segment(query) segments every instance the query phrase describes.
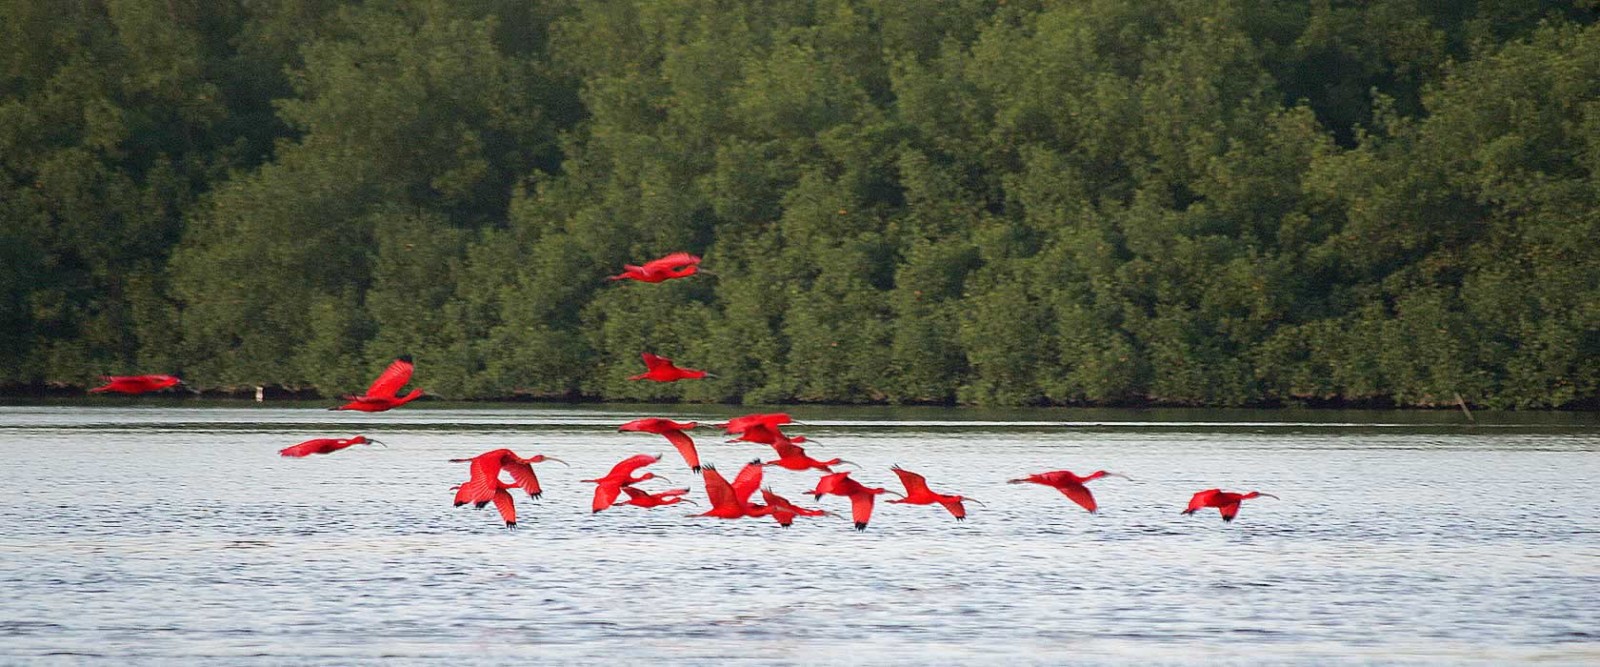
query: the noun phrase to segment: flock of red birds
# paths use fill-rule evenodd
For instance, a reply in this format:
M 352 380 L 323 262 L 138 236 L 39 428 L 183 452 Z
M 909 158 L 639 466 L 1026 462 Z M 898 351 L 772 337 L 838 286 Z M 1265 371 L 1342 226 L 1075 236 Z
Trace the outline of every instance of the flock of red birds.
M 984 503 L 961 495 L 935 493 L 923 475 L 895 466 L 891 468 L 905 489 L 904 493 L 865 485 L 850 477 L 851 471 L 833 471 L 834 466 L 856 464 L 837 458 L 822 460 L 809 456 L 800 444 L 808 441 L 804 436 L 787 436 L 781 428 L 796 423 L 787 413 L 747 414 L 715 426 L 734 438 L 728 441 L 771 445 L 777 458 L 763 462 L 759 457 L 743 465 L 730 482 L 712 464 L 702 464 L 694 440 L 687 434 L 701 424 L 651 417 L 619 425 L 619 431 L 660 434 L 677 450 L 688 467 L 702 476 L 709 509 L 695 515 L 728 519 L 772 517 L 780 526 L 789 527 L 797 517 L 837 516 L 830 511 L 800 506 L 762 486 L 763 471 L 768 466 L 823 473 L 810 493 L 816 501 L 828 495 L 849 497 L 854 528 L 865 531 L 878 495 L 888 493 L 900 496 L 889 503 L 916 505 L 940 505 L 959 521 L 967 517 L 965 502 Z M 471 504 L 479 508 L 494 504 L 508 529 L 517 528 L 513 490 L 520 490 L 536 500 L 544 493 L 532 465 L 546 461 L 567 462 L 545 455 L 523 457 L 506 448 L 452 461 L 469 464 L 469 479 L 453 488 L 455 506 Z M 647 508 L 696 502 L 686 498 L 688 487 L 651 493 L 637 486 L 642 482 L 664 476 L 640 470 L 661 460 L 661 455 L 637 454 L 617 462 L 605 476 L 581 481 L 595 485 L 591 510 L 596 513 L 621 504 Z M 401 396 L 400 391 L 411 379 L 415 364 L 404 355 L 391 363 L 361 396 L 344 396 L 345 403 L 329 410 L 386 411 L 422 397 L 420 388 Z M 1127 476 L 1101 470 L 1082 476 L 1063 469 L 1009 480 L 1010 484 L 1033 483 L 1053 488 L 1092 514 L 1098 511 L 1097 503 L 1086 483 L 1106 476 Z M 701 258 L 688 253 L 675 253 L 640 266 L 626 265 L 623 273 L 607 278 L 653 283 L 695 275 Z M 1216 507 L 1224 521 L 1233 521 L 1243 501 L 1273 495 L 1254 491 L 1243 494 L 1210 489 L 1194 493 L 1182 515 L 1188 515 L 1205 508 Z M 107 376 L 108 383 L 89 392 L 146 393 L 184 385 L 180 379 L 172 375 Z M 665 382 L 716 377 L 706 371 L 678 367 L 669 359 L 646 352 L 641 355 L 647 371 L 629 379 Z M 329 454 L 360 444 L 385 444 L 359 435 L 349 438 L 317 438 L 280 450 L 285 458 Z M 762 490 L 759 503 L 754 497 L 757 489 Z

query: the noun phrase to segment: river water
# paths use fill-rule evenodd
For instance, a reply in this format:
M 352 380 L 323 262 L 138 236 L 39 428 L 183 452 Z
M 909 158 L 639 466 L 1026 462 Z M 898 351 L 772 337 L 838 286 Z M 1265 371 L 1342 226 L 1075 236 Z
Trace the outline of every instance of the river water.
M 687 506 L 590 512 L 591 479 L 634 452 L 667 454 L 653 469 L 704 496 L 699 481 L 657 435 L 615 432 L 615 425 L 644 415 L 710 422 L 736 413 L 722 406 L 471 406 L 425 403 L 372 415 L 323 411 L 320 405 L 104 401 L 0 405 L 0 663 L 333 663 L 568 664 L 611 659 L 654 664 L 756 663 L 949 664 L 1365 662 L 1595 664 L 1600 661 L 1600 424 L 1594 415 L 1480 415 L 1468 426 L 1459 413 L 1237 412 L 792 408 L 812 454 L 856 461 L 861 481 L 898 490 L 891 463 L 925 474 L 935 490 L 984 500 L 962 524 L 936 506 L 879 505 L 865 533 L 836 518 L 803 519 L 786 531 L 767 520 L 690 518 Z M 517 498 L 521 531 L 505 531 L 492 509 L 452 508 L 450 487 L 466 479 L 465 466 L 446 461 L 500 447 L 561 457 L 573 465 L 539 464 L 544 499 Z M 1102 512 L 1091 516 L 1048 487 L 1004 484 L 1008 478 L 1062 468 L 1084 473 L 1103 468 L 1132 476 L 1091 482 Z M 1179 514 L 1192 492 L 1217 486 L 1279 495 L 1247 502 L 1235 523 Z M 300 459 L 280 458 L 276 450 L 304 439 L 359 433 L 389 444 Z M 815 475 L 768 468 L 767 484 L 798 503 L 849 513 L 843 497 L 809 498 Z M 694 432 L 703 459 L 730 473 L 769 447 L 725 443 L 704 429 Z

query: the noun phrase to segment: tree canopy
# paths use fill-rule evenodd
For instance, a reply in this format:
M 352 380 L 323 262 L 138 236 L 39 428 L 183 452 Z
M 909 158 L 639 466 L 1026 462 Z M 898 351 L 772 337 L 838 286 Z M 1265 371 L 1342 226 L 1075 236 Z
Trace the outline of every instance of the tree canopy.
M 810 0 L 790 2 L 655 0 L 71 1 L 0 0 L 0 340 L 0 382 L 85 384 L 100 373 L 176 372 L 203 389 L 268 384 L 333 394 L 358 390 L 389 358 L 412 354 L 422 387 L 441 397 L 784 402 L 1245 405 L 1353 402 L 1424 406 L 1466 400 L 1502 409 L 1593 406 L 1600 402 L 1600 74 L 1600 34 L 1594 2 L 1275 2 L 1267 0 Z M 659 284 L 606 283 L 620 268 L 682 249 L 704 256 L 707 273 Z M 718 374 L 717 380 L 665 384 L 628 382 L 648 350 Z

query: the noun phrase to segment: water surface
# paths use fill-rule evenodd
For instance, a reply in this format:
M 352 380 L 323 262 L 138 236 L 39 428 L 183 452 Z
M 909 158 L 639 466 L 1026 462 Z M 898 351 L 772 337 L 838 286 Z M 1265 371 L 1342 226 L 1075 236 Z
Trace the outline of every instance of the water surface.
M 863 482 L 898 489 L 891 463 L 926 474 L 935 489 L 985 500 L 960 524 L 939 508 L 880 504 L 868 531 L 856 534 L 845 520 L 816 518 L 782 531 L 769 521 L 688 518 L 691 508 L 589 510 L 590 479 L 634 452 L 666 453 L 654 470 L 701 489 L 663 439 L 614 429 L 639 415 L 708 421 L 733 414 L 717 406 L 474 406 L 422 404 L 374 415 L 327 412 L 309 404 L 203 406 L 195 403 L 102 400 L 0 407 L 0 662 L 310 662 L 585 663 L 603 659 L 695 665 L 715 660 L 773 663 L 961 664 L 1091 662 L 1528 662 L 1592 664 L 1600 658 L 1600 426 L 1591 415 L 1480 415 L 1476 427 L 1449 413 L 861 409 L 793 408 L 814 455 L 854 460 Z M 466 479 L 465 467 L 446 460 L 500 447 L 566 458 L 574 467 L 541 464 L 544 500 L 517 499 L 522 531 L 501 529 L 492 509 L 452 508 L 450 486 Z M 1135 478 L 1093 481 L 1102 512 L 1091 516 L 1048 488 L 1003 483 L 1027 472 L 1117 470 Z M 1193 491 L 1219 486 L 1281 495 L 1248 503 L 1235 523 L 1178 514 Z M 358 433 L 390 443 L 304 459 L 280 459 L 276 450 L 305 439 Z M 769 468 L 767 483 L 794 500 L 847 513 L 844 498 L 809 502 L 814 475 Z M 726 443 L 701 429 L 701 457 L 730 472 L 769 447 Z

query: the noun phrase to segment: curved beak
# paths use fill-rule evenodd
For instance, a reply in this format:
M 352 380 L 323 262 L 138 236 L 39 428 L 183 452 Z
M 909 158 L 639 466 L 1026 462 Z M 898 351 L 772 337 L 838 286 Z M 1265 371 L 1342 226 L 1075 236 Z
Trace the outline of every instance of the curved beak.
M 1281 498 L 1272 494 L 1264 493 L 1259 493 L 1259 496 L 1264 497 L 1268 497 L 1281 500 Z
M 904 494 L 890 490 L 885 490 L 885 493 L 893 494 L 898 496 L 902 499 L 905 499 L 906 497 Z
M 840 465 L 847 464 L 857 468 L 863 468 L 860 465 L 851 461 L 844 460 L 840 459 L 836 465 Z
M 975 503 L 986 508 L 988 506 L 981 501 L 973 498 L 968 497 L 964 497 L 963 501 Z
M 716 374 L 711 372 L 705 372 L 704 377 L 709 378 L 718 378 L 720 377 Z
M 663 480 L 670 484 L 676 484 L 671 479 L 663 475 L 655 474 L 655 478 Z
M 679 501 L 681 503 L 687 503 L 699 505 L 696 501 L 688 498 L 680 498 Z
M 549 456 L 544 456 L 542 460 L 549 461 L 554 461 L 562 464 L 567 467 L 572 467 L 566 462 L 558 458 Z
M 367 442 L 371 444 L 375 444 L 383 446 L 387 448 L 387 444 L 383 442 L 376 439 L 371 438 L 367 438 Z
M 1134 481 L 1132 478 L 1124 474 L 1111 472 L 1106 472 L 1105 475 L 1108 476 L 1114 476 L 1123 478 L 1130 481 Z

